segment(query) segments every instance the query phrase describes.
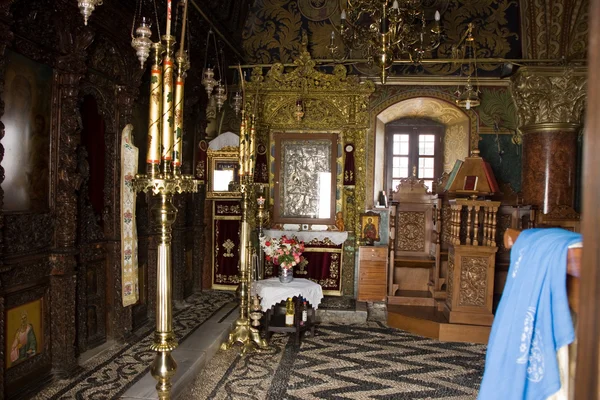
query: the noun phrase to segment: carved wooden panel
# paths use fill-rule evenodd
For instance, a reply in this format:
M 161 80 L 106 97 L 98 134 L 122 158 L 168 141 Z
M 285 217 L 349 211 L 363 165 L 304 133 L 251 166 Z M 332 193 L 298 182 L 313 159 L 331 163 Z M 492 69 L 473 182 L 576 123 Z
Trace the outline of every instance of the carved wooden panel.
M 483 307 L 486 305 L 487 291 L 487 274 L 489 257 L 473 257 L 463 256 L 461 262 L 460 292 L 458 302 L 458 306 L 476 306 Z
M 80 333 L 87 335 L 87 344 L 88 348 L 92 348 L 106 341 L 106 293 L 105 289 L 106 285 L 106 260 L 103 255 L 101 258 L 86 263 L 85 270 L 86 293 L 85 316 L 86 325 L 85 331 Z
M 451 216 L 451 206 L 447 203 L 442 204 L 442 213 L 441 217 L 442 221 L 442 248 L 447 248 L 450 243 L 450 238 Z
M 406 212 L 400 211 L 398 214 L 397 232 L 397 251 L 406 251 L 423 252 L 425 251 L 426 231 L 425 221 L 426 217 L 426 212 Z
M 446 303 L 451 307 L 452 302 L 454 287 L 453 288 L 454 280 L 455 258 L 454 248 L 450 247 L 448 255 L 448 262 L 447 269 L 448 273 L 447 280 L 447 294 Z
M 5 224 L 5 242 L 4 253 L 7 255 L 15 255 L 50 249 L 52 244 L 54 224 L 53 217 L 50 213 L 40 214 L 34 214 L 30 213 L 20 214 L 5 214 L 4 218 Z

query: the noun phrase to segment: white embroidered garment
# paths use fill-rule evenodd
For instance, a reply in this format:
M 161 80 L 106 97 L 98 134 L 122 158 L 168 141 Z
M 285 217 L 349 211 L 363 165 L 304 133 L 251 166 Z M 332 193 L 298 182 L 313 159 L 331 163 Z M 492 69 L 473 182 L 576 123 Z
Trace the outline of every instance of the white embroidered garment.
M 323 297 L 322 289 L 320 285 L 307 279 L 299 278 L 294 278 L 290 283 L 281 283 L 278 278 L 269 278 L 271 279 L 260 280 L 252 283 L 251 292 L 253 297 L 256 293 L 262 298 L 261 303 L 262 311 L 266 312 L 269 308 L 283 300 L 286 300 L 288 297 L 301 296 L 307 300 L 314 309 L 317 309 Z
M 133 181 L 138 169 L 138 148 L 133 145 L 131 135 L 133 127 L 130 123 L 123 129 L 121 144 L 121 182 L 120 186 L 121 204 L 121 242 L 122 298 L 123 306 L 127 306 L 135 304 L 139 299 L 138 276 L 138 252 L 136 218 L 136 194 L 133 188 Z

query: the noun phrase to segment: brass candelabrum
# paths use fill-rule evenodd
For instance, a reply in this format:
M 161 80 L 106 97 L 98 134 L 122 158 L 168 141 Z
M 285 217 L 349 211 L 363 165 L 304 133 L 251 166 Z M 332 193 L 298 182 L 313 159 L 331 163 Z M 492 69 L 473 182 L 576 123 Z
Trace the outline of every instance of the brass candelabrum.
M 258 224 L 257 231 L 259 239 L 263 234 L 263 226 L 268 218 L 268 211 L 265 210 L 265 198 L 261 195 L 257 199 L 257 204 L 258 208 L 257 213 L 257 222 Z M 258 252 L 257 270 L 256 272 L 257 280 L 264 279 L 264 255 L 261 247 L 259 245 Z M 261 187 L 261 192 L 263 190 Z
M 255 197 L 255 188 L 261 184 L 255 184 L 253 178 L 255 155 L 255 122 L 254 117 L 247 121 L 244 110 L 242 110 L 242 122 L 240 128 L 239 182 L 242 199 L 242 213 L 240 239 L 239 277 L 240 281 L 239 290 L 240 314 L 226 342 L 222 344 L 221 348 L 227 350 L 236 343 L 240 343 L 242 347 L 242 355 L 257 348 L 268 348 L 267 342 L 260 337 L 260 331 L 251 325 L 250 315 L 252 311 L 251 293 L 253 248 L 250 236 L 250 199 Z
M 184 83 L 189 64 L 187 56 L 184 51 L 184 45 L 187 14 L 187 0 L 185 4 L 180 49 L 175 59 L 178 72 L 174 72 L 174 52 L 175 38 L 170 34 L 171 18 L 171 0 L 167 0 L 167 29 L 161 43 L 153 43 L 153 64 L 151 68 L 151 77 L 146 174 L 138 174 L 132 184 L 137 192 L 150 192 L 156 196 L 160 196 L 160 202 L 152 206 L 151 212 L 160 229 L 160 242 L 158 248 L 157 283 L 156 328 L 151 349 L 158 353 L 151 366 L 151 374 L 158 382 L 156 386 L 159 400 L 170 400 L 171 380 L 178 366 L 171 354 L 178 344 L 173 330 L 172 321 L 171 244 L 172 236 L 172 227 L 177 215 L 177 210 L 172 201 L 174 194 L 197 192 L 199 181 L 190 175 L 181 175 L 182 155 Z M 175 88 L 172 87 L 175 74 Z

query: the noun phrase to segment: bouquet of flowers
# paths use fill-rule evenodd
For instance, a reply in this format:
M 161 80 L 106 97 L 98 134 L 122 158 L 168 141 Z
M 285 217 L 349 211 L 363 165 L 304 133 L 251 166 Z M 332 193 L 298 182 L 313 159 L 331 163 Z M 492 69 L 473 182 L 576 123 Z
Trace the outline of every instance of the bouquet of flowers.
M 280 238 L 271 238 L 264 236 L 260 236 L 260 243 L 265 253 L 267 261 L 272 261 L 274 264 L 286 269 L 290 269 L 302 261 L 303 257 L 301 255 L 304 250 L 304 242 L 300 241 L 294 237 L 288 239 L 285 235 Z

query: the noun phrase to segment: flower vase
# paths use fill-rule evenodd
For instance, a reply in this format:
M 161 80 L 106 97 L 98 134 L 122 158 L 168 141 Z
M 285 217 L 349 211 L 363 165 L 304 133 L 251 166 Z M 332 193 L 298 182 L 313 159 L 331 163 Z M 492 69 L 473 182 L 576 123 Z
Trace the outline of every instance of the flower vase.
M 279 269 L 279 279 L 281 283 L 290 283 L 293 279 L 293 269 L 291 268 L 283 268 L 280 264 Z

